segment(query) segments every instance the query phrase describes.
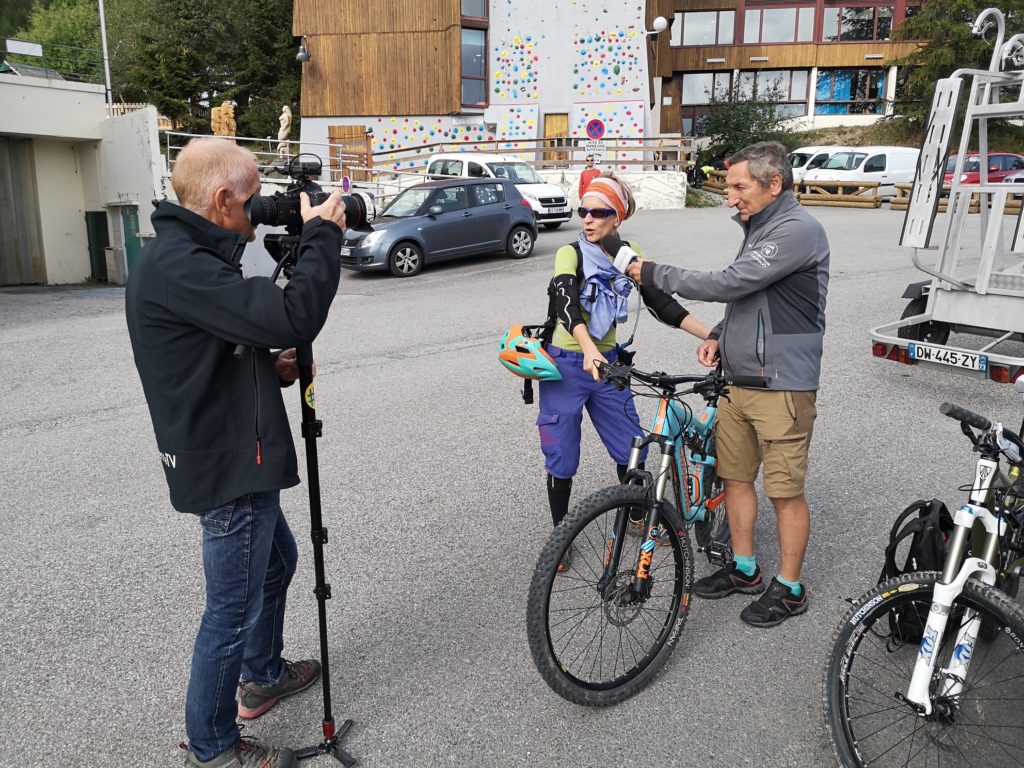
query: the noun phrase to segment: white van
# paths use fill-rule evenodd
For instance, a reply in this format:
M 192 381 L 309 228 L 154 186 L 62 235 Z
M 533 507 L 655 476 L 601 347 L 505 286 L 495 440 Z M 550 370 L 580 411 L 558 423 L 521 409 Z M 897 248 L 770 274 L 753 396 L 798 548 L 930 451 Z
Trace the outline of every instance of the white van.
M 428 163 L 427 177 L 432 180 L 453 177 L 492 177 L 509 178 L 533 209 L 537 223 L 548 229 L 556 229 L 571 218 L 571 212 L 565 192 L 562 188 L 545 182 L 529 164 L 517 157 L 484 153 L 458 152 L 433 155 Z
M 843 181 L 853 183 L 877 181 L 880 185 L 878 191 L 879 197 L 891 197 L 895 195 L 895 183 L 913 183 L 919 156 L 919 150 L 915 148 L 887 146 L 868 146 L 864 147 L 852 147 L 832 155 L 823 166 L 807 172 L 804 176 L 804 183 L 815 181 Z
M 799 185 L 808 171 L 821 167 L 834 154 L 840 151 L 850 149 L 849 147 L 833 146 L 809 146 L 795 149 L 788 156 L 792 170 L 794 183 Z

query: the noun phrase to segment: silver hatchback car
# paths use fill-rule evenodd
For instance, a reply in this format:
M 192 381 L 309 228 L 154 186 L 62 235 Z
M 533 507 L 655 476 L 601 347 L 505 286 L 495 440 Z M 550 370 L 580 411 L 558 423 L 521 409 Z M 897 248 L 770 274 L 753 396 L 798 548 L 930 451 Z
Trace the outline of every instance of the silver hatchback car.
M 513 258 L 526 258 L 532 253 L 537 234 L 533 209 L 509 180 L 459 178 L 422 183 L 402 191 L 378 214 L 370 232 L 346 230 L 341 255 L 341 267 L 357 271 L 389 270 L 396 277 L 409 277 L 418 274 L 426 264 L 458 257 L 503 251 Z

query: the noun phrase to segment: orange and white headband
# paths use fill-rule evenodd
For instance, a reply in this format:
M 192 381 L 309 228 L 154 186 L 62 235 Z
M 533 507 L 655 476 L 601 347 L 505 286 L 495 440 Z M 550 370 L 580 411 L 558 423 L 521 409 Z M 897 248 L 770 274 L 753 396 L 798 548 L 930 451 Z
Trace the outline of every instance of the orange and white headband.
M 626 220 L 627 201 L 626 196 L 621 186 L 616 180 L 606 177 L 598 177 L 589 184 L 584 193 L 584 197 L 589 196 L 596 197 L 615 210 L 620 221 Z

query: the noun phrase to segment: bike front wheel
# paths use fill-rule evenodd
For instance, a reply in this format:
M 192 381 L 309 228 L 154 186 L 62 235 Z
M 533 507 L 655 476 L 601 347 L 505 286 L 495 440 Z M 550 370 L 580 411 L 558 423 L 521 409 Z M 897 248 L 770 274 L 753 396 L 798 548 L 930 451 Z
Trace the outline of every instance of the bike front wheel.
M 632 696 L 648 685 L 669 657 L 683 629 L 688 612 L 693 576 L 693 555 L 688 536 L 673 507 L 665 505 L 650 563 L 644 594 L 638 596 L 633 588 L 640 556 L 647 537 L 623 537 L 618 569 L 603 581 L 606 557 L 611 550 L 619 510 L 649 510 L 648 489 L 639 485 L 620 485 L 596 492 L 579 503 L 550 536 L 541 553 L 532 578 L 528 599 L 527 628 L 532 657 L 542 677 L 555 692 L 573 703 L 589 706 L 608 706 Z M 556 572 L 560 561 L 571 547 L 571 563 L 565 574 Z
M 892 768 L 1024 766 L 1024 614 L 999 591 L 970 580 L 953 604 L 945 633 L 937 644 L 935 669 L 931 685 L 932 714 L 920 715 L 905 699 L 939 574 L 932 571 L 903 575 L 879 585 L 856 602 L 836 630 L 824 680 L 824 700 L 827 724 L 835 755 L 844 766 Z M 971 648 L 956 645 L 959 628 L 976 616 L 996 630 L 992 640 L 979 639 Z M 954 653 L 968 664 L 967 679 L 951 681 L 944 669 Z M 952 681 L 960 683 L 957 695 L 942 695 Z

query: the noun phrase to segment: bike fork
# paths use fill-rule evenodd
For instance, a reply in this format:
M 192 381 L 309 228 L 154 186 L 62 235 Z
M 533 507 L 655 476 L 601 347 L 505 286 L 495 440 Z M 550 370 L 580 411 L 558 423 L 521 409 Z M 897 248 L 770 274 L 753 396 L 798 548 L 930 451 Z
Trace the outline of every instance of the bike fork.
M 954 520 L 956 531 L 947 559 L 947 567 L 934 588 L 933 599 L 922 637 L 909 688 L 905 698 L 920 715 L 929 716 L 933 711 L 933 698 L 930 691 L 937 661 L 937 651 L 945 632 L 954 600 L 961 594 L 968 579 L 980 574 L 980 579 L 990 586 L 995 584 L 996 575 L 994 566 L 981 557 L 969 557 L 951 580 L 947 572 L 958 562 L 965 546 L 967 535 L 976 519 L 981 519 L 991 541 L 996 542 L 1006 523 L 994 517 L 986 508 L 968 503 L 957 511 Z M 947 666 L 939 670 L 944 680 L 935 697 L 954 698 L 961 694 L 978 635 L 981 622 L 974 611 L 966 611 Z

